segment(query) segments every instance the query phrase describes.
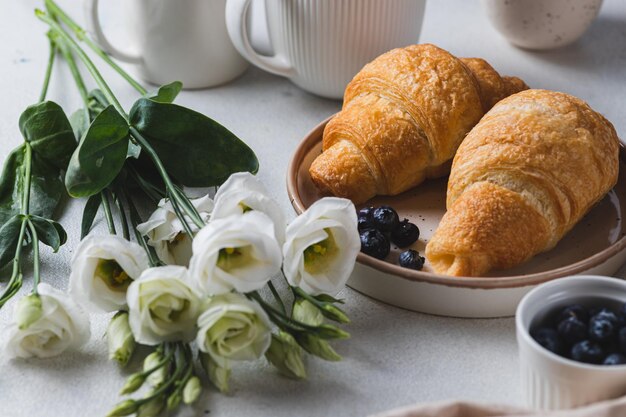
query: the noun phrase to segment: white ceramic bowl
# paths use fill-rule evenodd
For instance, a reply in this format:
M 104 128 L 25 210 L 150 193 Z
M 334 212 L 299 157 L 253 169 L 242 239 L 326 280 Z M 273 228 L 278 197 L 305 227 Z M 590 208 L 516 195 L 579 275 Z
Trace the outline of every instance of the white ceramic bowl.
M 518 305 L 516 316 L 516 324 L 522 380 L 522 388 L 528 406 L 541 409 L 564 409 L 577 407 L 599 401 L 618 397 L 626 393 L 626 365 L 610 366 L 584 364 L 557 355 L 540 346 L 530 335 L 529 330 L 536 321 L 541 320 L 548 313 L 565 306 L 578 303 L 584 304 L 592 300 L 602 299 L 615 300 L 615 304 L 626 302 L 626 281 L 620 279 L 589 275 L 562 278 L 540 285 L 527 294 Z
M 575 41 L 583 35 L 597 15 L 603 0 L 482 0 L 482 5 L 494 27 L 511 43 L 523 48 L 543 50 L 555 48 L 567 45 Z

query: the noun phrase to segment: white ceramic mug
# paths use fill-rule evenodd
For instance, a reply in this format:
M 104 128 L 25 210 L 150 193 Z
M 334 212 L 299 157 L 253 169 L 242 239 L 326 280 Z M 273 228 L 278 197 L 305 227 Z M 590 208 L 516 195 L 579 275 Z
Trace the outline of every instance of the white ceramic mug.
M 363 66 L 381 54 L 391 49 L 417 43 L 421 29 L 426 0 L 265 0 L 269 33 L 274 52 L 271 57 L 260 55 L 252 48 L 248 33 L 247 18 L 251 0 L 227 0 L 226 17 L 228 31 L 237 50 L 254 65 L 273 73 L 287 77 L 303 89 L 321 96 L 332 98 L 341 98 L 348 83 Z
M 511 43 L 522 48 L 542 50 L 555 48 L 567 45 L 575 41 L 583 35 L 597 15 L 603 0 L 507 0 L 482 0 L 482 4 L 493 26 Z
M 248 65 L 232 45 L 226 29 L 225 18 L 225 10 L 226 0 L 125 0 L 124 5 L 134 42 L 139 47 L 137 52 L 124 51 L 112 45 L 107 39 L 100 24 L 98 8 L 99 0 L 84 0 L 87 27 L 97 43 L 109 54 L 121 61 L 135 64 L 140 77 L 154 84 L 162 84 L 177 80 L 182 81 L 184 88 L 201 88 L 215 86 L 230 81 L 243 73 Z

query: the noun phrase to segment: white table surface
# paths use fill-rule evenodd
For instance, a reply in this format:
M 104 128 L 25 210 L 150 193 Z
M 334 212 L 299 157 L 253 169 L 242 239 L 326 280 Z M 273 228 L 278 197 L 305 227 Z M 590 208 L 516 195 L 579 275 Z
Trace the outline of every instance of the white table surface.
M 353 338 L 337 344 L 337 349 L 345 358 L 343 362 L 330 364 L 314 359 L 309 361 L 309 381 L 296 382 L 281 377 L 262 362 L 237 368 L 233 373 L 231 395 L 224 396 L 209 388 L 194 408 L 184 409 L 177 415 L 245 416 L 360 416 L 417 402 L 459 398 L 472 400 L 522 404 L 513 319 L 472 320 L 444 318 L 415 313 L 388 306 L 347 289 L 342 294 L 353 322 L 348 328 Z M 513 48 L 490 26 L 477 0 L 432 0 L 428 3 L 421 41 L 435 43 L 460 56 L 482 56 L 504 74 L 519 75 L 531 86 L 565 91 L 581 97 L 612 121 L 621 137 L 626 137 L 626 5 L 623 0 L 606 0 L 599 17 L 584 38 L 572 46 L 556 51 L 536 53 Z M 285 174 L 289 158 L 302 137 L 316 124 L 339 109 L 341 104 L 307 94 L 283 79 L 251 68 L 245 75 L 229 85 L 209 90 L 182 92 L 178 101 L 217 119 L 251 145 L 261 161 L 260 177 L 289 216 L 293 215 L 285 189 Z M 108 361 L 103 336 L 108 316 L 92 316 L 92 339 L 80 352 L 68 353 L 50 360 L 8 361 L 0 355 L 0 417 L 27 416 L 103 416 L 119 398 L 117 393 L 128 373 Z M 16 122 L 23 109 L 38 98 L 48 52 L 43 26 L 33 17 L 32 10 L 41 3 L 34 0 L 0 0 L 0 79 L 3 83 L 0 104 L 0 160 L 21 141 Z M 68 229 L 69 241 L 56 256 L 44 251 L 42 278 L 59 288 L 66 288 L 72 251 L 78 241 L 82 202 L 69 202 L 60 220 Z M 49 97 L 63 104 L 69 112 L 80 104 L 65 66 L 56 66 Z M 109 71 L 104 71 L 125 106 L 136 97 L 128 86 Z M 76 0 L 59 1 L 81 21 L 81 8 Z M 14 301 L 0 311 L 0 327 L 10 320 Z

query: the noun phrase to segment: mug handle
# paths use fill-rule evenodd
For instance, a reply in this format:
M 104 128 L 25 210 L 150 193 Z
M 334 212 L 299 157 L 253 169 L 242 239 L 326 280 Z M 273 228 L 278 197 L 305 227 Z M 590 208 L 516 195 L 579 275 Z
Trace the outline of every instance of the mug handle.
M 227 0 L 226 7 L 226 17 L 227 29 L 232 42 L 239 53 L 250 62 L 256 66 L 268 72 L 287 77 L 293 76 L 295 72 L 293 67 L 285 55 L 285 54 L 275 51 L 275 56 L 264 56 L 257 53 L 252 46 L 249 37 L 247 24 L 249 11 L 251 0 Z
M 131 54 L 120 50 L 114 47 L 107 39 L 102 30 L 99 19 L 99 0 L 86 0 L 84 3 L 84 12 L 86 20 L 86 27 L 93 37 L 96 43 L 108 54 L 119 60 L 130 63 L 137 64 L 142 62 L 142 57 L 138 54 Z

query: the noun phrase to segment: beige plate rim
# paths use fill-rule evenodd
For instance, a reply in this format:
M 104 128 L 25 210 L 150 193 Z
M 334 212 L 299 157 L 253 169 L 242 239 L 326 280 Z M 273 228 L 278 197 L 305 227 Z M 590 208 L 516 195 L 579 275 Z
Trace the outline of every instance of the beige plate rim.
M 447 286 L 480 289 L 510 288 L 536 285 L 561 277 L 578 274 L 588 270 L 606 261 L 626 249 L 626 235 L 605 249 L 587 258 L 566 266 L 542 272 L 524 275 L 493 277 L 453 277 L 427 272 L 411 270 L 372 257 L 362 253 L 358 255 L 357 262 L 387 274 L 392 274 L 411 281 L 435 284 Z M 287 189 L 290 201 L 296 212 L 300 215 L 305 209 L 297 185 L 297 178 L 298 172 L 304 158 L 308 153 L 319 141 L 328 122 L 334 115 L 322 122 L 309 132 L 297 148 L 290 161 L 287 173 Z M 626 162 L 626 148 L 620 142 L 620 159 Z

